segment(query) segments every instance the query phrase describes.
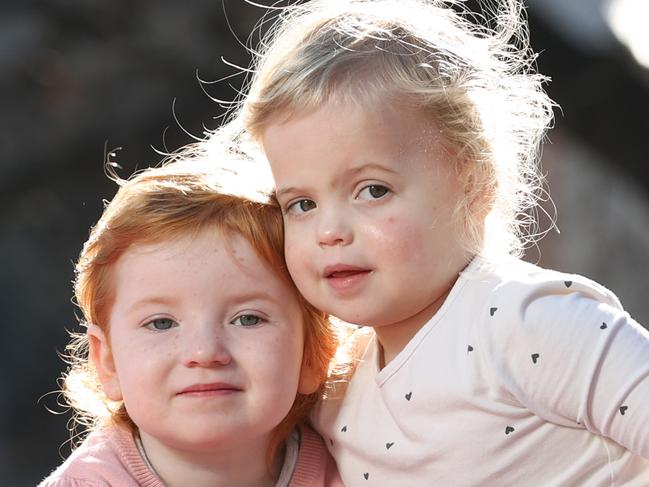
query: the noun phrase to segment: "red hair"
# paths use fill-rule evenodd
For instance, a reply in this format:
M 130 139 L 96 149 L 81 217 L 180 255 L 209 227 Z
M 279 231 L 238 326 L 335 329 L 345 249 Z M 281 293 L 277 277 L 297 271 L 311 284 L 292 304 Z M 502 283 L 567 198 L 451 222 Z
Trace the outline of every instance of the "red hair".
M 336 348 L 336 337 L 328 317 L 305 301 L 292 283 L 285 264 L 281 211 L 270 197 L 250 197 L 250 180 L 242 180 L 230 171 L 223 171 L 214 162 L 206 164 L 187 158 L 144 170 L 127 181 L 119 180 L 120 188 L 91 232 L 76 265 L 75 295 L 85 323 L 98 325 L 109 338 L 108 317 L 114 298 L 112 275 L 114 264 L 130 245 L 156 243 L 182 235 L 195 234 L 207 228 L 222 232 L 224 236 L 240 235 L 274 271 L 290 285 L 298 297 L 301 308 L 304 333 L 303 369 L 307 367 L 311 376 L 319 381 L 318 391 L 308 395 L 298 394 L 289 413 L 273 432 L 268 457 L 270 465 L 284 440 L 297 424 L 303 420 L 322 393 L 330 362 Z M 76 412 L 77 424 L 94 427 L 102 417 L 136 428 L 123 404 L 110 401 L 103 392 L 93 365 L 88 356 L 88 340 L 85 334 L 74 335 L 67 349 L 70 367 L 64 377 L 64 396 Z M 246 196 L 224 185 L 225 181 L 247 187 Z

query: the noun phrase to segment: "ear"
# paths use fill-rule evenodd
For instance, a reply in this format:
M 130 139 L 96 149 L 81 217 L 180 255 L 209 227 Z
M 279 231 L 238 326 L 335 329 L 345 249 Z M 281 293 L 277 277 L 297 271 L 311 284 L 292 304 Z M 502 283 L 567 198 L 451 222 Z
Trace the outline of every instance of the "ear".
M 302 364 L 298 386 L 298 393 L 305 395 L 311 394 L 317 391 L 321 385 L 322 379 L 318 373 L 316 373 L 315 368 L 304 358 Z
M 497 189 L 493 167 L 485 165 L 484 164 L 478 167 L 465 161 L 463 163 L 463 174 L 460 175 L 460 180 L 466 197 L 469 198 L 468 211 L 473 215 L 477 221 L 481 221 L 485 219 L 491 210 Z
M 123 399 L 118 376 L 109 342 L 107 337 L 103 330 L 96 325 L 92 324 L 88 326 L 87 334 L 89 345 L 89 357 L 94 365 L 106 396 L 113 401 L 120 401 Z

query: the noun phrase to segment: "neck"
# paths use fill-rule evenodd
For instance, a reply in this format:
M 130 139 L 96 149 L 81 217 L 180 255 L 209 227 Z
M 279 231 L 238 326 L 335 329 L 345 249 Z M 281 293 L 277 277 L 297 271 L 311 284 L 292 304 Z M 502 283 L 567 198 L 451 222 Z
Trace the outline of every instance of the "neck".
M 434 302 L 414 315 L 401 322 L 374 328 L 382 350 L 380 365 L 381 369 L 390 362 L 399 354 L 422 327 L 434 316 L 444 302 L 450 291 L 450 288 Z
M 440 309 L 446 300 L 459 276 L 459 272 L 466 267 L 467 263 L 466 257 L 462 262 L 458 264 L 456 271 L 451 272 L 441 291 L 427 304 L 423 308 L 418 310 L 413 314 L 398 322 L 375 327 L 375 331 L 382 350 L 379 367 L 382 368 L 390 362 L 400 353 L 416 334 Z
M 164 444 L 159 440 L 140 431 L 140 435 L 147 458 L 158 475 L 167 487 L 179 487 L 189 485 L 196 487 L 219 487 L 223 486 L 244 487 L 275 487 L 276 474 L 281 468 L 283 456 L 277 460 L 273 474 L 269 472 L 266 461 L 268 441 L 260 441 L 255 444 L 235 444 L 216 449 L 206 448 L 197 448 L 193 450 L 185 450 Z

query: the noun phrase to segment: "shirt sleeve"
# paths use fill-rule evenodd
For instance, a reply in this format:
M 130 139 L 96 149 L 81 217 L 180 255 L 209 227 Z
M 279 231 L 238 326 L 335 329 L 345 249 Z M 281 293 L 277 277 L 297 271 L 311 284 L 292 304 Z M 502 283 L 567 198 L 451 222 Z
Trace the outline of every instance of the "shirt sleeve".
M 547 421 L 571 427 L 584 427 L 593 433 L 607 437 L 642 457 L 649 459 L 649 332 L 622 310 L 616 297 L 599 287 L 568 281 L 560 281 L 535 287 L 513 297 L 506 292 L 494 299 L 486 324 L 497 330 L 491 333 L 493 359 L 499 379 L 519 403 Z
M 79 478 L 72 476 L 63 475 L 55 478 L 48 478 L 42 481 L 37 487 L 110 487 L 108 483 L 102 481 Z

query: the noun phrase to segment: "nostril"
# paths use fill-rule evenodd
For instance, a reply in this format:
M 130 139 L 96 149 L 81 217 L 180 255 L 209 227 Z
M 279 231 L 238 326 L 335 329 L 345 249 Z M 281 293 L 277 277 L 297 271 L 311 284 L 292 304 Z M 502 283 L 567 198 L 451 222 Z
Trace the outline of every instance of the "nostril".
M 334 230 L 324 231 L 320 234 L 319 245 L 324 246 L 336 246 L 345 245 L 351 242 L 351 232 L 342 229 Z
M 226 365 L 231 362 L 232 357 L 226 344 L 223 339 L 217 339 L 213 337 L 203 337 L 200 343 L 193 342 L 188 344 L 185 352 L 184 363 L 189 367 L 208 367 L 216 365 Z

